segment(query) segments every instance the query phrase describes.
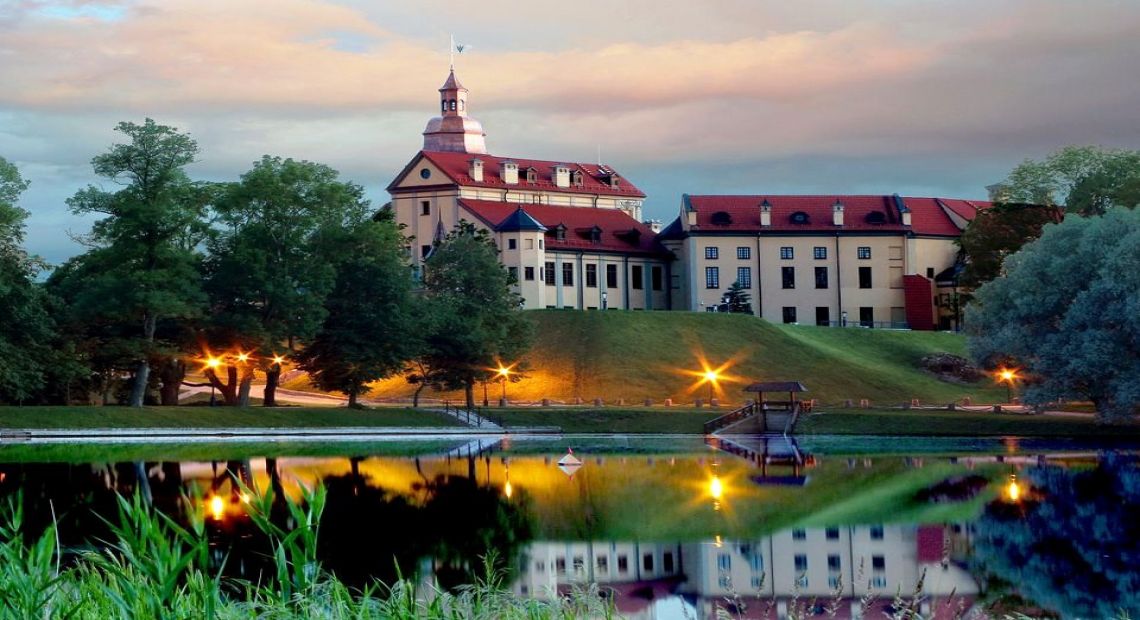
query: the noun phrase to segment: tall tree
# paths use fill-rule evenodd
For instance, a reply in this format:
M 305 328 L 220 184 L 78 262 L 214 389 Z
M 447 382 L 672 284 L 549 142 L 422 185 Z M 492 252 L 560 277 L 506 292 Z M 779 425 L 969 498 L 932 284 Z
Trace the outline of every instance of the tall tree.
M 216 205 L 218 232 L 209 244 L 207 289 L 211 299 L 213 341 L 217 344 L 255 352 L 241 381 L 241 404 L 247 404 L 253 368 L 260 368 L 266 375 L 264 406 L 275 406 L 275 392 L 282 369 L 276 354 L 295 351 L 296 344 L 313 338 L 326 315 L 324 303 L 337 278 L 334 263 L 345 250 L 329 240 L 338 239 L 341 230 L 358 226 L 369 217 L 362 186 L 338 180 L 338 172 L 322 164 L 266 156 L 229 188 Z
M 1113 207 L 1135 208 L 1140 202 L 1140 151 L 1109 149 L 1093 146 L 1068 146 L 1039 161 L 1027 160 L 1015 168 L 1001 184 L 1001 200 L 1050 206 L 1063 205 L 1068 212 L 1083 215 L 1100 215 Z
M 27 254 L 22 247 L 26 211 L 17 206 L 18 198 L 28 185 L 14 165 L 0 156 L 0 314 L 3 318 L 0 322 L 0 402 L 23 402 L 35 397 L 45 389 L 55 360 L 55 325 L 48 313 L 48 300 L 41 287 L 34 283 L 34 276 L 44 267 L 40 260 Z
M 960 279 L 960 284 L 969 289 L 975 288 L 993 279 L 1001 274 L 1004 259 L 1041 235 L 1042 228 L 1047 224 L 1060 222 L 1064 215 L 1058 207 L 1026 204 L 997 203 L 993 207 L 979 211 L 976 217 L 969 224 L 957 241 L 966 265 Z
M 130 139 L 128 144 L 114 144 L 109 151 L 92 159 L 95 173 L 124 187 L 112 193 L 89 185 L 67 201 L 75 214 L 103 214 L 86 240 L 92 247 L 89 258 L 101 267 L 92 274 L 78 298 L 91 317 L 116 318 L 133 324 L 130 344 L 135 361 L 133 384 L 128 404 L 142 407 L 149 379 L 152 359 L 159 351 L 155 337 L 160 319 L 190 318 L 199 314 L 204 302 L 198 265 L 200 258 L 195 249 L 205 233 L 204 210 L 210 196 L 209 189 L 191 182 L 183 168 L 193 162 L 199 148 L 194 140 L 174 128 L 146 119 L 143 124 L 122 122 L 115 129 Z
M 348 396 L 350 407 L 356 407 L 359 396 L 367 392 L 367 384 L 401 371 L 412 354 L 408 346 L 411 321 L 411 273 L 404 260 L 404 240 L 392 220 L 366 220 L 349 229 L 337 244 L 341 249 L 341 258 L 336 264 L 337 269 L 335 285 L 325 301 L 327 315 L 315 337 L 296 355 L 300 368 L 308 372 L 313 383 L 322 389 L 341 391 Z
M 424 266 L 424 286 L 428 303 L 436 305 L 435 331 L 425 336 L 427 352 L 424 356 L 430 367 L 437 370 L 434 375 L 438 384 L 448 389 L 464 389 L 467 408 L 474 408 L 474 386 L 476 382 L 490 378 L 499 363 L 514 363 L 528 347 L 531 335 L 530 325 L 521 316 L 518 296 L 510 290 L 511 278 L 498 259 L 498 250 L 491 236 L 484 230 L 477 230 L 471 223 L 461 222 L 434 250 Z
M 1010 357 L 1022 364 L 1031 381 L 1025 386 L 1025 401 L 1041 404 L 1057 398 L 1079 396 L 1094 402 L 1100 422 L 1123 420 L 1135 414 L 1140 398 L 1140 324 L 1140 211 L 1115 209 L 1098 218 L 1070 217 L 1060 224 L 1046 227 L 1041 237 L 1005 260 L 1005 274 L 977 289 L 974 302 L 968 307 L 966 324 L 971 354 L 980 361 Z
M 753 313 L 750 296 L 749 294 L 738 281 L 734 281 L 724 296 L 724 304 L 727 306 L 728 312 L 752 314 Z

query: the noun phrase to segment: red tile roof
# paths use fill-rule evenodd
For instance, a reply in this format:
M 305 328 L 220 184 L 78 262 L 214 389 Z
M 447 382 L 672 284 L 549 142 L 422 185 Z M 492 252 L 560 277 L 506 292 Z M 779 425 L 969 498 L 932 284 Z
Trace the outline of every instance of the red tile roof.
M 571 207 L 536 204 L 522 204 L 523 210 L 548 229 L 546 240 L 546 250 L 582 250 L 647 255 L 663 255 L 668 252 L 656 241 L 655 235 L 649 227 L 617 209 L 584 207 Z M 464 199 L 460 199 L 458 204 L 492 229 L 514 214 L 520 205 L 516 203 Z M 554 232 L 559 223 L 566 228 L 564 241 L 555 239 Z M 599 242 L 592 242 L 588 231 L 595 226 L 601 229 Z
M 686 206 L 697 211 L 697 229 L 701 232 L 758 232 L 762 230 L 784 232 L 854 231 L 863 232 L 876 231 L 903 232 L 912 231 L 917 234 L 955 236 L 961 232 L 939 204 L 944 204 L 965 219 L 972 219 L 978 208 L 983 208 L 989 204 L 962 200 L 903 197 L 890 195 L 706 195 L 686 197 Z M 844 226 L 838 227 L 832 223 L 833 206 L 837 200 L 844 205 Z M 771 207 L 771 226 L 762 228 L 760 222 L 761 206 L 766 200 Z M 911 227 L 902 225 L 899 201 L 911 212 Z M 808 219 L 803 223 L 793 222 L 793 214 L 804 213 Z
M 612 168 L 595 164 L 558 162 L 504 157 L 487 154 L 477 154 L 456 152 L 420 151 L 422 155 L 442 170 L 451 180 L 460 185 L 504 189 L 543 190 L 552 192 L 598 194 L 638 198 L 644 198 L 645 194 L 620 174 L 618 188 L 611 187 L 607 179 L 609 173 L 614 172 Z M 572 172 L 576 170 L 582 172 L 583 185 L 579 187 L 572 184 L 568 187 L 558 187 L 553 181 L 554 167 L 558 165 L 566 165 Z M 519 183 L 511 185 L 507 184 L 501 178 L 501 163 L 507 161 L 517 163 L 519 172 Z M 475 182 L 469 175 L 470 161 L 473 157 L 483 160 L 484 174 L 482 182 Z M 526 182 L 526 170 L 532 166 L 539 173 L 537 183 Z

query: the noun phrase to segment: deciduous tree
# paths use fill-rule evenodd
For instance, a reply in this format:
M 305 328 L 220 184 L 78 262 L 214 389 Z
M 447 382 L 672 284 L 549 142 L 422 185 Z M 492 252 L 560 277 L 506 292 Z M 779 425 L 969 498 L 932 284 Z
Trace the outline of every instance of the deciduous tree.
M 1100 421 L 1118 421 L 1134 416 L 1140 399 L 1140 295 L 1140 210 L 1113 209 L 1101 217 L 1070 216 L 1061 224 L 1045 226 L 1042 236 L 1005 260 L 1005 273 L 978 289 L 973 303 L 967 308 L 967 329 L 971 354 L 981 362 L 1008 356 L 1018 361 L 1032 380 L 1025 387 L 1025 401 L 1038 404 L 1062 397 L 1082 397 L 1093 401 Z
M 965 261 L 965 268 L 961 275 L 960 284 L 969 289 L 976 288 L 1000 275 L 1004 259 L 1041 235 L 1042 228 L 1047 224 L 1061 222 L 1062 212 L 1058 207 L 1023 204 L 998 203 L 989 208 L 978 212 L 957 241 Z
M 489 379 L 500 362 L 511 363 L 517 360 L 530 344 L 530 326 L 520 315 L 518 296 L 510 290 L 510 274 L 498 261 L 498 250 L 489 234 L 466 222 L 461 223 L 434 248 L 424 267 L 424 283 L 427 302 L 436 305 L 436 331 L 425 335 L 426 349 L 425 359 L 434 371 L 435 382 L 447 389 L 464 389 L 467 408 L 474 408 L 474 386 L 477 381 Z
M 137 361 L 129 405 L 142 406 L 150 376 L 151 360 L 157 351 L 155 337 L 161 318 L 186 318 L 200 315 L 204 301 L 198 264 L 201 259 L 195 249 L 205 235 L 204 209 L 212 196 L 208 187 L 191 182 L 183 168 L 193 162 L 198 150 L 195 140 L 173 128 L 148 119 L 141 124 L 122 122 L 115 129 L 129 138 L 129 143 L 113 145 L 109 151 L 92 159 L 96 174 L 124 187 L 113 192 L 90 186 L 67 200 L 74 214 L 102 214 L 87 239 L 100 270 L 93 272 L 81 300 L 92 317 L 117 318 L 135 325 L 132 336 Z
M 341 248 L 341 260 L 337 261 L 335 285 L 325 301 L 327 315 L 315 337 L 296 355 L 300 368 L 308 372 L 313 383 L 322 389 L 341 391 L 349 397 L 349 407 L 355 407 L 359 396 L 367 392 L 367 384 L 401 371 L 412 354 L 409 347 L 411 271 L 404 261 L 404 240 L 391 220 L 365 220 L 347 231 L 337 245 Z
M 246 405 L 254 367 L 266 372 L 264 406 L 275 406 L 275 392 L 282 369 L 276 354 L 295 351 L 296 344 L 313 338 L 326 315 L 325 300 L 336 279 L 335 263 L 348 249 L 330 241 L 342 238 L 341 232 L 368 219 L 362 186 L 339 180 L 336 170 L 320 164 L 265 156 L 235 184 L 230 185 L 216 204 L 218 230 L 209 244 L 207 289 L 210 295 L 212 339 L 218 345 L 254 351 L 241 381 L 240 402 Z
M 1069 212 L 1084 215 L 1100 215 L 1113 207 L 1135 208 L 1140 202 L 1140 151 L 1109 149 L 1093 146 L 1068 146 L 1039 161 L 1027 160 L 1015 168 L 1001 185 L 1001 200 L 1050 206 L 1061 205 Z

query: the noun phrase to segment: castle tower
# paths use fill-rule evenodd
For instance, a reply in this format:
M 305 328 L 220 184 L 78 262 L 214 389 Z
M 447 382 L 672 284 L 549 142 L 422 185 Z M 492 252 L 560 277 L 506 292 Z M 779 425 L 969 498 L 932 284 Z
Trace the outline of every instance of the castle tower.
M 423 151 L 434 151 L 461 152 L 480 154 L 486 154 L 485 135 L 481 123 L 467 115 L 467 102 L 468 90 L 456 79 L 453 68 L 447 80 L 439 90 L 441 115 L 431 119 L 423 133 L 424 138 Z

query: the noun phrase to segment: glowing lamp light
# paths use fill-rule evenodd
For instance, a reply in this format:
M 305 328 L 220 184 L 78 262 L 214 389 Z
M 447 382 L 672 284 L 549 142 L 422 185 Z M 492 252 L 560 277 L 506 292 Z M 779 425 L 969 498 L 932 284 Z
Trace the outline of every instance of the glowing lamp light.
M 1022 491 L 1019 484 L 1014 476 L 1011 476 L 1008 484 L 1005 489 L 1006 495 L 1009 501 L 1016 502 L 1020 499 Z
M 715 547 L 719 548 L 723 548 L 723 543 L 722 539 L 720 535 L 716 535 L 714 543 Z
M 704 373 L 704 377 L 707 381 L 715 383 L 719 378 L 719 374 L 714 370 L 709 370 Z
M 284 362 L 284 358 L 283 357 L 279 355 L 274 355 L 273 360 L 274 364 L 280 365 Z
M 248 361 L 249 357 L 250 356 L 246 353 L 242 352 L 237 355 L 239 361 L 243 362 L 243 363 Z
M 513 488 L 511 482 L 507 480 L 504 487 L 504 492 L 505 496 L 509 499 L 513 496 Z
M 214 495 L 209 502 L 209 507 L 214 519 L 219 521 L 223 519 L 225 511 L 225 506 L 224 501 L 220 496 Z
M 505 378 L 506 377 L 510 374 L 510 370 L 509 368 L 500 366 L 497 371 L 500 376 Z
M 723 496 L 724 491 L 722 482 L 718 476 L 714 475 L 711 479 L 709 485 L 709 492 L 711 497 L 715 500 L 720 500 Z
M 218 368 L 221 364 L 221 359 L 213 357 L 209 357 L 206 362 L 207 367 L 214 369 Z
M 1011 370 L 1003 370 L 999 372 L 999 376 L 1002 381 L 1012 381 L 1016 376 L 1015 372 Z

